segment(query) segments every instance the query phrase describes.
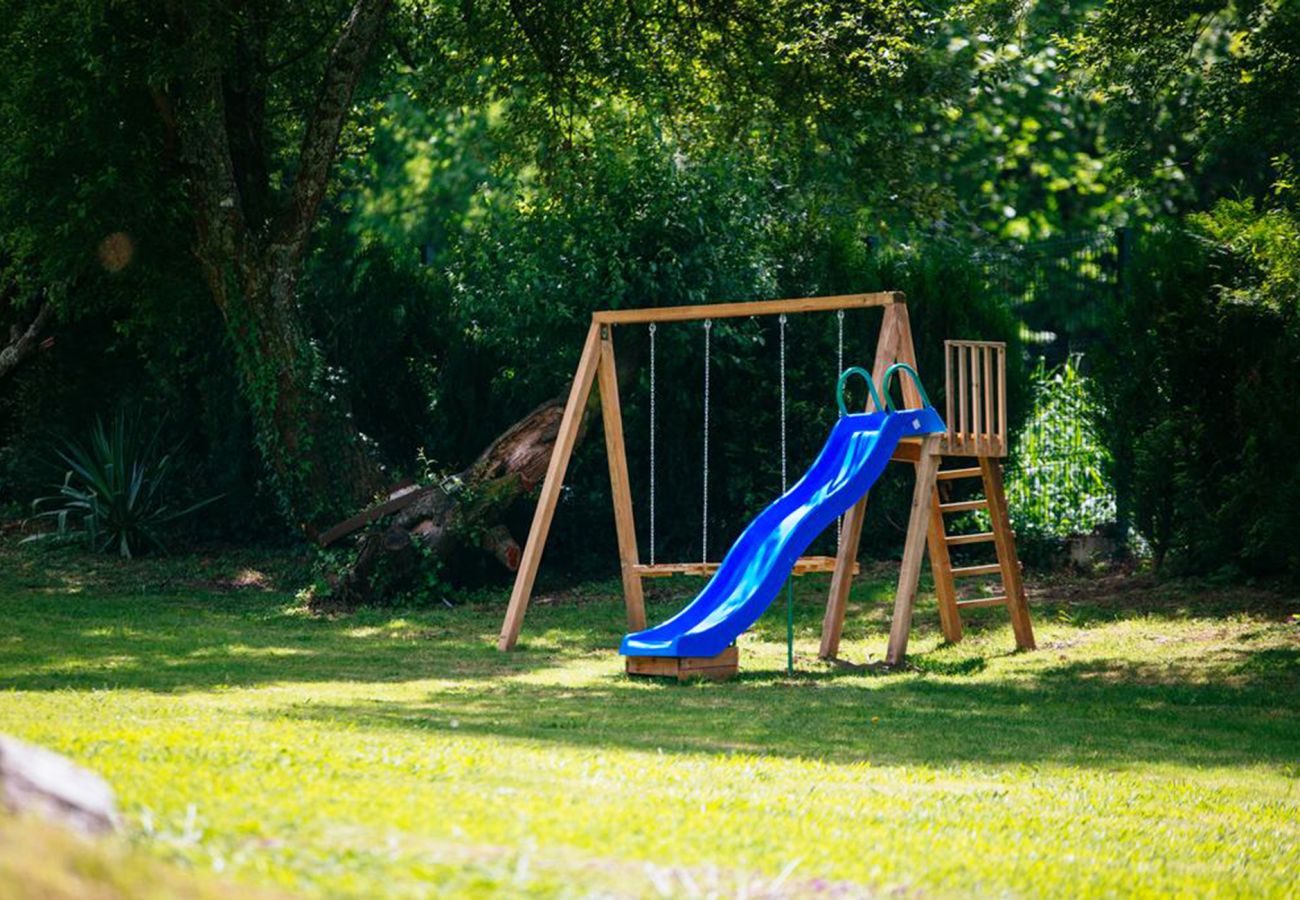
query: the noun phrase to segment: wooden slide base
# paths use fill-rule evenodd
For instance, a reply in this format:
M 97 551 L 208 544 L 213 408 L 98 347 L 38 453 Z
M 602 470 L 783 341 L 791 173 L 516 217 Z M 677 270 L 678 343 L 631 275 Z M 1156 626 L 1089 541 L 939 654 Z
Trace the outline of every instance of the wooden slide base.
M 714 657 L 626 657 L 626 670 L 629 675 L 649 677 L 674 678 L 679 681 L 699 678 L 720 681 L 734 677 L 738 672 L 738 648 L 733 645 Z

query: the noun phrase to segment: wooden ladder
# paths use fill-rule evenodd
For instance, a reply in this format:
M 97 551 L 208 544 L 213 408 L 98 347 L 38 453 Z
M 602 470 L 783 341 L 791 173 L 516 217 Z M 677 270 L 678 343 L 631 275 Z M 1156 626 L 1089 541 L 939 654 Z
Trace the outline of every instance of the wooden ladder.
M 1005 606 L 1009 612 L 1017 646 L 1024 650 L 1035 649 L 1035 641 L 1015 541 L 1008 513 L 1000 462 L 989 456 L 977 456 L 977 466 L 942 469 L 936 475 L 938 483 L 932 494 L 928 538 L 929 552 L 939 606 L 941 626 L 946 641 L 959 642 L 963 636 L 962 610 L 983 607 Z M 947 516 L 975 510 L 987 510 L 991 524 L 991 531 L 965 534 L 949 534 L 947 526 Z M 956 579 L 976 578 L 997 575 L 1001 581 L 1001 593 L 995 596 L 959 600 Z M 990 543 L 994 546 L 996 562 L 953 567 L 951 559 L 950 547 Z M 943 502 L 940 485 L 973 478 L 981 478 L 984 496 L 980 498 Z

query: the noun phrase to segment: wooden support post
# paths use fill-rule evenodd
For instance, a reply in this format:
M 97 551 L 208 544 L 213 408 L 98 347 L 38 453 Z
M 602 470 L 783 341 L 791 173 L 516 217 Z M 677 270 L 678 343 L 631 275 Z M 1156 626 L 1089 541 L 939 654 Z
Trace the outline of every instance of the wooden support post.
M 631 492 L 622 424 L 621 410 L 611 326 L 600 325 L 600 357 L 598 379 L 617 539 L 619 548 L 620 565 L 629 632 L 643 630 L 646 626 L 642 580 L 638 571 L 639 561 Z
M 982 475 L 1003 584 L 1003 590 L 1017 644 L 1020 649 L 1031 650 L 1036 646 L 1015 542 L 1008 511 L 1000 462 L 982 455 L 978 460 Z
M 931 494 L 928 536 L 929 557 L 938 601 L 941 627 L 946 641 L 953 643 L 959 642 L 963 635 L 961 618 L 957 607 L 955 582 L 947 543 L 943 509 L 937 488 Z
M 505 651 L 513 648 L 518 638 L 566 471 L 576 441 L 584 410 L 597 370 L 601 354 L 600 326 L 593 321 L 588 333 L 563 414 L 513 588 L 498 644 L 500 650 Z
M 824 659 L 834 659 L 838 652 L 854 570 L 856 563 L 868 498 L 866 494 L 844 515 L 836 564 L 829 591 L 826 611 L 824 615 L 819 656 Z M 907 324 L 907 307 L 901 301 L 885 307 L 878 339 L 872 377 L 878 388 L 883 389 L 882 380 L 887 369 L 899 359 L 901 343 L 906 339 L 910 343 L 910 329 Z M 905 391 L 911 380 L 904 378 Z
M 905 657 L 927 533 L 940 456 L 939 451 L 942 435 L 928 435 L 922 442 L 921 458 L 916 467 L 916 481 L 910 512 L 908 528 L 900 570 L 894 610 L 885 662 L 891 666 L 899 665 Z

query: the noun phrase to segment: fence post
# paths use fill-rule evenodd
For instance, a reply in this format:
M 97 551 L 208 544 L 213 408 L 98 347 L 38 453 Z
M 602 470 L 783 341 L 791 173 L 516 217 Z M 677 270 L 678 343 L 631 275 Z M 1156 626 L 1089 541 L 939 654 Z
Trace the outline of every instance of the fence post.
M 1129 492 L 1130 480 L 1122 475 L 1117 469 L 1123 463 L 1112 460 L 1111 482 L 1115 493 L 1116 524 L 1119 534 L 1119 544 L 1125 554 L 1129 553 L 1129 538 L 1132 516 Z M 1118 312 L 1127 295 L 1129 287 L 1128 280 L 1131 255 L 1131 229 L 1126 226 L 1115 229 L 1116 272 L 1115 283 L 1115 295 L 1112 309 Z

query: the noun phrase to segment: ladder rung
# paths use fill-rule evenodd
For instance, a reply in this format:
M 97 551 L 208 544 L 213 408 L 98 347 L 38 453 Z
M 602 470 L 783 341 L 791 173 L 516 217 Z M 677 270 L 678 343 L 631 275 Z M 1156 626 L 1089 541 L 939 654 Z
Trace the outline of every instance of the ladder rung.
M 995 564 L 979 565 L 966 567 L 954 568 L 950 571 L 953 577 L 964 577 L 985 575 L 992 574 L 1001 574 L 1001 568 L 1000 564 L 994 563 Z
M 958 608 L 973 608 L 999 606 L 1006 605 L 1008 598 L 1004 595 L 995 597 L 974 599 L 968 600 L 960 600 L 955 603 Z
M 978 467 L 973 467 L 969 468 L 944 470 L 938 472 L 936 476 L 937 480 L 950 480 L 977 477 L 982 476 L 982 470 Z
M 980 533 L 965 534 L 946 537 L 947 544 L 952 545 L 958 545 L 990 542 L 994 540 L 994 534 L 991 532 L 984 532 Z
M 988 508 L 988 502 L 986 498 L 972 500 L 960 501 L 940 504 L 940 510 L 944 513 L 953 513 L 972 510 L 983 509 Z

